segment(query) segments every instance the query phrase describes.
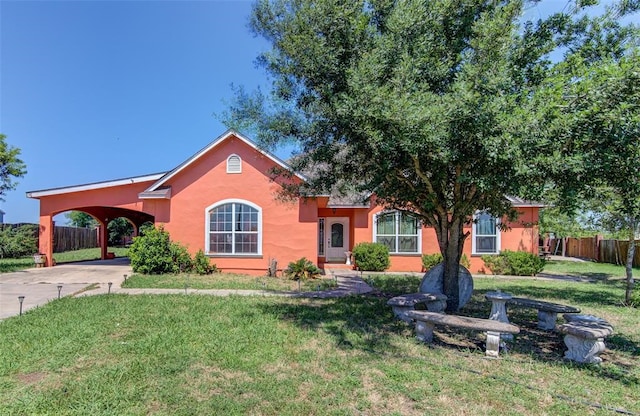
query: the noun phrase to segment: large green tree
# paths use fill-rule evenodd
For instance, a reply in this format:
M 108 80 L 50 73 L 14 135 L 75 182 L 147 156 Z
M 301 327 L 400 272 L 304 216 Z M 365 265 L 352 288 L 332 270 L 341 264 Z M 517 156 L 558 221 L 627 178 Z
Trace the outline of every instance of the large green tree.
M 7 191 L 15 189 L 17 183 L 13 180 L 16 178 L 23 177 L 26 173 L 26 165 L 19 157 L 20 153 L 20 149 L 11 146 L 6 143 L 6 137 L 4 134 L 0 134 L 0 201 L 4 201 L 3 197 Z
M 539 196 L 543 188 L 543 176 L 534 156 L 545 149 L 538 145 L 546 136 L 545 120 L 556 116 L 555 110 L 537 94 L 554 67 L 548 56 L 555 48 L 583 42 L 581 25 L 566 14 L 555 15 L 544 21 L 522 24 L 523 0 L 259 0 L 254 6 L 250 24 L 254 32 L 271 42 L 272 48 L 257 59 L 273 80 L 269 93 L 237 91 L 237 99 L 226 116 L 230 127 L 250 129 L 265 147 L 288 139 L 298 143 L 302 152 L 292 161 L 295 169 L 312 173 L 302 192 L 317 193 L 336 189 L 376 193 L 378 203 L 393 209 L 410 211 L 435 230 L 444 262 L 444 293 L 449 297 L 448 310 L 458 309 L 458 267 L 467 233 L 464 228 L 479 209 L 498 217 L 517 215 L 504 195 Z
M 64 215 L 71 226 L 85 228 L 93 228 L 98 225 L 98 221 L 92 216 L 82 211 L 70 211 Z
M 570 99 L 571 107 L 565 110 L 571 116 L 557 125 L 557 133 L 567 137 L 564 141 L 570 160 L 571 177 L 579 177 L 583 185 L 578 188 L 561 180 L 557 181 L 560 185 L 570 189 L 579 189 L 578 194 L 598 202 L 597 218 L 605 229 L 625 235 L 629 242 L 626 260 L 626 288 L 625 301 L 629 304 L 634 284 L 632 264 L 635 250 L 635 238 L 640 232 L 640 54 L 637 43 L 630 42 L 619 54 L 612 55 L 598 65 L 590 65 L 586 59 L 571 63 L 558 74 L 560 78 L 569 78 L 572 82 L 560 82 L 562 94 Z

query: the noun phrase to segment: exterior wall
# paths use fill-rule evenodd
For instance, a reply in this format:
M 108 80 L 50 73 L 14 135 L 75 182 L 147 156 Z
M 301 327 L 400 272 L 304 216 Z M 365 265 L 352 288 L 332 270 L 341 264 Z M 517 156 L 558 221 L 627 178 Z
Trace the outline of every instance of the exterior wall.
M 53 195 L 40 198 L 40 214 L 55 215 L 62 212 L 89 206 L 101 206 L 122 208 L 145 212 L 145 202 L 138 199 L 138 194 L 150 186 L 153 182 L 142 182 L 129 185 L 117 186 L 112 187 Z M 154 215 L 153 211 L 147 213 Z
M 192 254 L 201 249 L 206 253 L 208 248 L 207 221 L 207 209 L 218 202 L 229 199 L 244 200 L 260 207 L 262 211 L 262 255 L 210 255 L 212 262 L 225 272 L 239 272 L 257 275 L 265 275 L 270 259 L 277 259 L 279 269 L 286 268 L 288 263 L 303 257 L 314 259 L 317 253 L 316 245 L 317 237 L 317 205 L 315 201 L 283 202 L 277 198 L 278 192 L 282 189 L 280 185 L 270 180 L 266 173 L 275 165 L 273 161 L 235 137 L 230 137 L 202 156 L 167 182 L 172 188 L 170 216 L 163 221 L 166 229 L 173 239 L 186 245 Z M 226 159 L 232 154 L 240 156 L 242 163 L 242 173 L 226 173 Z
M 508 224 L 509 230 L 500 232 L 500 250 L 525 251 L 537 254 L 538 250 L 538 233 L 536 225 L 538 220 L 538 208 L 527 207 L 519 209 L 520 215 L 517 220 Z M 374 237 L 373 228 L 374 224 L 373 216 L 383 210 L 379 205 L 368 210 L 362 209 L 355 213 L 352 230 L 354 238 L 353 244 L 360 242 L 372 242 Z M 411 254 L 395 255 L 391 254 L 391 265 L 388 271 L 397 272 L 418 272 L 422 270 L 421 254 Z M 465 228 L 470 234 L 465 243 L 463 252 L 471 262 L 470 271 L 474 273 L 485 273 L 484 264 L 480 255 L 472 255 L 472 241 L 473 235 L 471 226 Z M 435 231 L 430 227 L 423 227 L 421 239 L 422 253 L 426 254 L 439 253 L 439 249 Z

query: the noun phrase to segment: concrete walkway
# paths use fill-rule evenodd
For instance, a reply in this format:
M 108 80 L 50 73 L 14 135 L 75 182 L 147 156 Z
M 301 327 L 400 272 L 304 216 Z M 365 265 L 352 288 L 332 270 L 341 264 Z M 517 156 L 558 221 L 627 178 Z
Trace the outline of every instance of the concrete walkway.
M 132 273 L 128 258 L 119 258 L 111 260 L 82 262 L 76 263 L 64 264 L 49 268 L 35 268 L 9 273 L 0 274 L 0 320 L 20 314 L 20 307 L 19 296 L 24 296 L 22 307 L 23 312 L 42 305 L 61 296 L 69 296 L 95 286 L 106 287 L 109 281 L 114 286 L 119 286 L 124 279 L 124 274 L 130 275 Z
M 118 258 L 112 260 L 94 261 L 59 265 L 51 268 L 36 268 L 0 275 L 0 320 L 17 315 L 30 309 L 43 305 L 52 300 L 66 296 L 86 296 L 110 293 L 128 294 L 132 295 L 143 294 L 184 294 L 185 289 L 129 289 L 121 288 L 125 275 L 131 275 L 132 271 L 128 258 Z M 323 298 L 331 298 L 368 293 L 374 290 L 360 278 L 358 273 L 348 270 L 335 270 L 338 288 L 333 290 L 306 292 L 280 292 L 256 290 L 204 290 L 187 288 L 186 293 L 216 296 L 238 295 L 243 296 L 273 296 Z M 24 296 L 21 306 L 19 296 Z

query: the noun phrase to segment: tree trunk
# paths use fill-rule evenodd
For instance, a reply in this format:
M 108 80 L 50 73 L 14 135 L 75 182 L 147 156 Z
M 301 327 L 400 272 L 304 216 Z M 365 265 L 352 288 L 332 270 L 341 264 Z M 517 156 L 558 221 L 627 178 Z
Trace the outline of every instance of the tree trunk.
M 443 258 L 444 267 L 443 284 L 443 291 L 447 298 L 447 303 L 446 312 L 455 312 L 459 310 L 459 268 L 464 242 L 466 236 L 463 228 L 464 224 L 462 220 L 458 219 L 454 219 L 450 222 L 445 220 L 442 225 L 440 240 L 440 247 Z
M 625 300 L 625 304 L 629 305 L 631 302 L 631 297 L 633 289 L 634 284 L 633 273 L 633 263 L 635 251 L 635 240 L 636 220 L 632 219 L 630 224 L 629 243 L 627 252 L 626 265 L 625 267 L 626 271 L 626 281 Z

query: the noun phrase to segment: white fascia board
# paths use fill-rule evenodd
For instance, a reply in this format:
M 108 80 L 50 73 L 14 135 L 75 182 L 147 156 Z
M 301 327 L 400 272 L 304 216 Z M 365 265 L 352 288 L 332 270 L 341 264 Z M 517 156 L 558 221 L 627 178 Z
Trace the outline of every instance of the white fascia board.
M 252 141 L 234 130 L 228 130 L 205 147 L 171 171 L 167 173 L 156 181 L 153 185 L 144 191 L 145 193 L 155 191 L 173 177 L 198 160 L 198 159 L 232 135 L 238 138 L 255 150 L 267 157 L 281 167 L 288 170 L 293 170 L 286 163 L 274 155 L 261 149 Z M 295 173 L 295 176 L 304 181 L 308 180 L 302 175 Z
M 163 172 L 158 174 L 154 174 L 136 177 L 125 178 L 121 179 L 77 185 L 43 190 L 31 191 L 26 193 L 26 197 L 36 199 L 42 197 L 82 191 L 94 190 L 111 187 L 127 185 L 144 182 L 155 181 L 165 175 Z

